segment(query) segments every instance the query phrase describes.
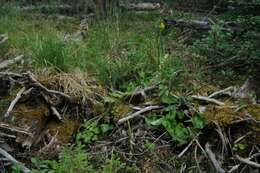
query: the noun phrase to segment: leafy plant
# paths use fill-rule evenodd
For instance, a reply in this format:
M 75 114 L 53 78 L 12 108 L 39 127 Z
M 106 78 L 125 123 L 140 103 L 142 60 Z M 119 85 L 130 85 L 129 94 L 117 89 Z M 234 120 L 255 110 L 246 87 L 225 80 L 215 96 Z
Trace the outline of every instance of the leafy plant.
M 54 160 L 42 160 L 32 159 L 32 164 L 33 162 L 36 167 L 36 169 L 32 170 L 32 173 L 80 173 L 93 172 L 93 168 L 89 161 L 89 159 L 88 155 L 84 152 L 83 147 L 84 146 L 78 145 L 76 147 L 70 146 L 64 147 L 60 155 L 60 159 L 58 161 Z
M 76 141 L 79 143 L 83 142 L 84 144 L 88 144 L 96 140 L 97 140 L 98 136 L 99 135 L 103 134 L 113 129 L 113 125 L 111 124 L 98 124 L 100 123 L 96 120 L 90 120 L 88 121 L 87 121 L 82 125 L 83 131 L 77 134 Z

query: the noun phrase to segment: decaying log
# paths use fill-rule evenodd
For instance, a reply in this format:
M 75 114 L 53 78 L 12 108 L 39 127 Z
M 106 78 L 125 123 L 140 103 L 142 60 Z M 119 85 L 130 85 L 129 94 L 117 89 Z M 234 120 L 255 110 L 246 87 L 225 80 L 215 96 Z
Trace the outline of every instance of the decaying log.
M 18 161 L 12 156 L 7 152 L 1 148 L 0 149 L 0 154 L 6 158 L 6 159 L 14 164 L 17 164 L 21 166 L 22 170 L 24 173 L 28 173 L 32 171 L 26 167 L 20 162 Z
M 20 55 L 14 58 L 15 59 L 6 60 L 0 63 L 0 70 L 1 70 L 8 67 L 9 66 L 16 63 L 20 61 L 24 58 L 24 55 Z
M 160 3 L 159 3 L 144 2 L 140 3 L 132 3 L 125 5 L 121 5 L 122 7 L 127 9 L 128 10 L 142 11 L 146 11 L 157 10 L 161 8 L 161 7 Z

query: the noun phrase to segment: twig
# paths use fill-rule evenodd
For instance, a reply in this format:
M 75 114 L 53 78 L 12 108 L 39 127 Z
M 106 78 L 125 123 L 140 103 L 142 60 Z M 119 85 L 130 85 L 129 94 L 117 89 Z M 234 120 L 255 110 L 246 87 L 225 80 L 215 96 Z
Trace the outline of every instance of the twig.
M 26 74 L 31 82 L 32 82 L 31 86 L 33 86 L 39 88 L 45 92 L 49 94 L 53 94 L 58 95 L 64 98 L 68 101 L 71 101 L 71 97 L 68 95 L 64 93 L 58 91 L 52 90 L 47 89 L 47 88 L 37 81 L 29 71 L 27 74 L 26 72 Z
M 221 168 L 220 164 L 217 160 L 215 154 L 211 151 L 209 143 L 206 143 L 205 147 L 205 151 L 206 151 L 209 157 L 209 158 L 211 161 L 213 165 L 218 173 L 225 173 L 225 170 L 222 168 Z
M 33 134 L 21 128 L 17 127 L 13 127 L 8 124 L 7 124 L 0 122 L 0 128 L 12 131 L 13 132 L 19 133 L 30 136 L 31 138 L 33 135 Z
M 240 164 L 234 166 L 227 172 L 230 173 L 231 173 L 237 170 L 240 166 Z
M 11 65 L 17 62 L 22 60 L 24 57 L 24 55 L 20 55 L 14 58 L 15 59 L 6 60 L 0 63 L 0 69 L 2 69 L 6 68 Z
M 220 106 L 224 106 L 225 104 L 224 103 L 212 98 L 207 97 L 203 96 L 197 96 L 193 95 L 192 98 L 198 100 L 205 101 L 211 103 L 213 103 Z
M 14 138 L 15 140 L 16 136 L 15 135 L 11 135 L 4 133 L 0 132 L 0 136 L 6 137 L 9 138 Z
M 252 161 L 251 162 L 250 158 L 243 158 L 238 155 L 235 155 L 235 158 L 241 162 L 254 167 L 260 168 L 260 164 Z
M 231 96 L 231 93 L 228 93 L 229 91 L 234 90 L 234 87 L 230 86 L 232 87 L 229 87 L 225 89 L 218 91 L 215 92 L 208 96 L 209 98 L 213 98 L 220 95 L 226 94 L 230 96 Z
M 197 138 L 199 135 L 200 134 L 196 135 L 184 149 L 180 154 L 179 153 L 177 157 L 180 158 L 181 158 L 190 147 Z
M 61 121 L 63 119 L 59 112 L 57 110 L 54 106 L 49 107 L 51 108 L 53 114 Z
M 16 104 L 22 96 L 23 92 L 27 89 L 24 87 L 17 93 L 16 97 L 11 103 L 7 111 L 4 116 L 5 118 L 9 117 L 10 114 Z
M 21 166 L 22 170 L 24 173 L 28 173 L 32 171 L 26 167 L 20 162 L 18 161 L 12 156 L 7 152 L 1 148 L 0 149 L 0 154 L 4 156 L 6 158 L 11 162 L 14 164 L 17 164 Z
M 198 169 L 199 173 L 202 173 L 199 162 L 197 157 L 197 153 L 198 145 L 196 145 L 194 151 L 194 156 Z
M 118 120 L 117 124 L 120 125 L 131 119 L 132 119 L 142 114 L 143 113 L 154 110 L 162 108 L 162 106 L 147 106 L 149 107 L 144 107 L 146 108 L 142 109 L 141 110 L 129 115 L 129 116 L 126 117 L 119 120 Z
M 7 41 L 8 39 L 8 35 L 6 34 L 1 34 L 0 37 L 0 44 L 1 44 Z

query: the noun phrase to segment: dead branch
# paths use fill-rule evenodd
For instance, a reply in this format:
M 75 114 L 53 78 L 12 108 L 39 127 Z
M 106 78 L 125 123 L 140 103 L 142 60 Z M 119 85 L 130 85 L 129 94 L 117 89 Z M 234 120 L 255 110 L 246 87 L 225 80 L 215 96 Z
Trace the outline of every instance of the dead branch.
M 219 162 L 217 160 L 215 155 L 210 148 L 210 147 L 209 143 L 206 143 L 205 148 L 206 153 L 208 154 L 209 158 L 217 172 L 221 173 L 225 173 L 225 170 L 221 167 Z
M 0 63 L 0 69 L 2 69 L 6 68 L 11 65 L 16 63 L 17 62 L 21 61 L 24 57 L 24 55 L 20 55 L 18 56 L 13 59 L 6 60 Z
M 0 149 L 0 154 L 2 155 L 7 159 L 14 164 L 17 164 L 21 166 L 22 170 L 24 173 L 28 173 L 32 171 L 26 167 L 20 162 L 18 161 L 12 156 L 7 152 L 1 148 Z
M 17 137 L 14 135 L 12 135 L 0 132 L 0 136 L 4 137 L 11 138 L 15 139 Z
M 259 168 L 260 168 L 260 164 L 252 161 L 250 159 L 252 158 L 243 158 L 238 155 L 235 155 L 235 158 L 241 162 L 254 167 Z
M 11 103 L 7 111 L 4 116 L 5 118 L 9 117 L 10 114 L 16 104 L 22 96 L 23 92 L 27 89 L 24 87 L 20 90 L 19 91 L 16 96 L 15 98 Z
M 129 120 L 141 115 L 142 114 L 149 111 L 160 109 L 163 107 L 161 106 L 155 105 L 157 106 L 150 106 L 146 107 L 143 109 L 141 109 L 141 110 L 127 116 L 128 117 L 121 118 L 123 119 L 118 120 L 117 124 L 120 125 L 128 121 Z
M 220 106 L 224 106 L 225 104 L 224 103 L 212 98 L 207 97 L 203 96 L 199 96 L 193 95 L 192 97 L 193 99 L 207 102 L 215 104 Z
M 209 98 L 213 98 L 221 95 L 227 95 L 231 96 L 231 91 L 234 90 L 234 87 L 230 86 L 232 87 L 229 87 L 225 89 L 218 91 L 215 92 L 208 96 Z
M 8 34 L 1 34 L 0 37 L 0 44 L 2 44 L 8 40 Z
M 30 83 L 31 81 L 30 86 L 35 87 L 40 89 L 44 92 L 48 94 L 52 94 L 61 96 L 63 98 L 68 101 L 72 101 L 70 96 L 64 93 L 58 91 L 52 90 L 47 89 L 47 88 L 37 81 L 30 72 L 29 72 L 25 74 L 29 79 Z
M 121 7 L 126 8 L 128 10 L 142 11 L 146 11 L 157 10 L 161 8 L 161 5 L 159 3 L 143 2 L 141 3 L 131 3 L 127 5 L 121 5 Z
M 4 129 L 9 130 L 9 131 L 18 133 L 32 137 L 33 135 L 33 134 L 21 128 L 12 126 L 8 124 L 0 122 L 0 130 L 1 128 Z
M 183 28 L 188 28 L 198 30 L 202 30 L 207 31 L 212 29 L 212 24 L 208 21 L 204 21 L 196 20 L 188 21 L 181 19 L 164 19 L 164 24 L 165 22 L 166 26 L 178 27 Z M 227 21 L 222 25 L 222 29 L 228 28 L 234 31 L 241 32 L 243 30 L 239 23 L 238 23 L 231 21 Z
M 54 115 L 61 121 L 63 119 L 59 112 L 57 110 L 54 106 L 49 107 L 51 108 L 53 115 Z
M 131 93 L 127 94 L 124 96 L 125 100 L 129 100 L 130 103 L 132 100 L 135 100 L 135 98 L 139 98 L 140 97 L 144 99 L 146 99 L 148 93 L 152 91 L 157 89 L 159 87 L 157 86 L 151 86 L 141 89 L 138 90 Z

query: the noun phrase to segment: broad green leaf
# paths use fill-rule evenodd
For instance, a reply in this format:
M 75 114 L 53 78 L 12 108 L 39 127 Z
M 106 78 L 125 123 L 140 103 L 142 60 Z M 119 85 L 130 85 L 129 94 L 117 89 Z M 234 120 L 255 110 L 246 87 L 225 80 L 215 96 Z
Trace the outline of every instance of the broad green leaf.
M 113 129 L 115 127 L 111 124 L 102 124 L 100 127 L 102 132 L 104 133 Z
M 205 118 L 202 114 L 198 113 L 196 113 L 192 118 L 192 122 L 195 128 L 202 129 L 204 128 L 205 124 Z

